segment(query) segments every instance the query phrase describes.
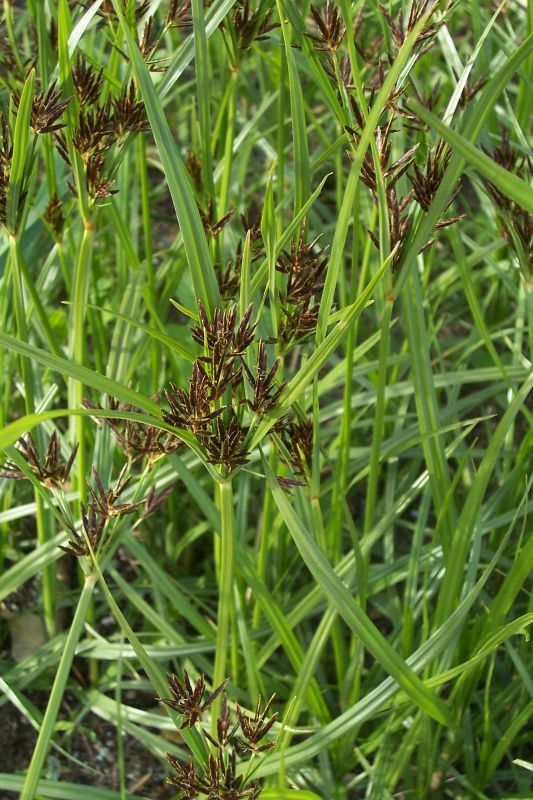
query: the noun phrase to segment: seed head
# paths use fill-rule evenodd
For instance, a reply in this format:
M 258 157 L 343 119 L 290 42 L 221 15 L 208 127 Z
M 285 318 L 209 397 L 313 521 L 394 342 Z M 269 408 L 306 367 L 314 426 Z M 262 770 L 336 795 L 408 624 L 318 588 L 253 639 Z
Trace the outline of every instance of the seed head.
M 341 15 L 331 0 L 327 0 L 326 10 L 321 13 L 312 5 L 310 9 L 311 14 L 318 29 L 318 33 L 314 34 L 307 34 L 315 43 L 316 50 L 333 52 L 337 51 L 341 44 L 346 33 L 346 29 Z
M 75 89 L 80 106 L 95 105 L 99 100 L 104 81 L 103 74 L 103 67 L 98 71 L 88 64 L 82 56 L 78 54 L 78 59 L 72 70 L 72 76 Z
M 31 434 L 27 434 L 19 440 L 20 453 L 38 480 L 46 489 L 61 489 L 67 481 L 77 452 L 78 446 L 74 448 L 66 462 L 62 460 L 59 440 L 55 430 L 49 440 L 44 459 L 41 458 Z M 15 464 L 9 462 L 1 468 L 0 477 L 21 480 L 27 477 Z
M 297 240 L 292 242 L 290 252 L 284 251 L 277 260 L 276 267 L 278 271 L 288 275 L 286 290 L 279 295 L 280 303 L 284 318 L 280 325 L 279 332 L 280 339 L 287 344 L 293 341 L 301 341 L 314 332 L 318 321 L 319 303 L 313 302 L 319 298 L 323 289 L 327 260 L 324 256 L 324 249 L 316 249 L 320 236 L 307 245 L 303 230 Z
M 254 716 L 250 717 L 243 713 L 237 704 L 237 713 L 243 738 L 243 743 L 245 748 L 255 753 L 259 753 L 267 751 L 275 747 L 277 743 L 271 742 L 264 744 L 259 744 L 267 735 L 279 716 L 276 712 L 268 718 L 269 711 L 277 695 L 273 695 L 266 704 L 263 710 L 261 710 L 261 697 L 258 698 Z
M 209 462 L 223 467 L 228 474 L 237 468 L 245 464 L 249 460 L 245 442 L 248 431 L 247 427 L 241 425 L 234 411 L 231 409 L 229 422 L 226 422 L 223 416 L 218 416 L 215 421 L 214 430 L 206 440 L 200 440 L 207 452 Z
M 200 301 L 198 309 L 200 324 L 191 328 L 191 332 L 194 340 L 212 351 L 217 343 L 224 353 L 233 355 L 242 354 L 253 341 L 256 325 L 250 323 L 253 308 L 253 304 L 249 305 L 244 314 L 239 327 L 235 330 L 237 314 L 237 308 L 234 304 L 227 312 L 220 309 L 214 310 L 212 322 L 208 317 L 203 305 Z
M 174 28 L 172 27 L 178 28 L 191 27 L 193 23 L 191 12 L 191 0 L 171 0 L 165 23 L 165 29 Z
M 386 8 L 379 2 L 379 7 L 389 27 L 395 48 L 400 49 L 408 35 L 416 26 L 424 15 L 428 14 L 426 21 L 415 42 L 415 47 L 419 49 L 419 55 L 427 51 L 431 45 L 440 28 L 446 21 L 444 16 L 437 20 L 434 17 L 439 8 L 440 0 L 412 0 L 407 20 L 404 22 L 403 9 L 400 10 L 396 19 L 391 16 Z M 448 3 L 445 9 L 447 12 L 451 7 L 452 3 Z
M 216 221 L 215 204 L 211 196 L 208 201 L 207 210 L 204 211 L 200 206 L 198 207 L 202 224 L 207 235 L 213 238 L 217 236 L 229 222 L 235 213 L 235 208 L 221 218 Z
M 272 367 L 268 371 L 266 346 L 264 341 L 260 339 L 258 347 L 257 362 L 255 374 L 254 376 L 243 359 L 243 366 L 247 379 L 254 392 L 254 398 L 246 402 L 253 412 L 259 416 L 263 416 L 267 414 L 275 408 L 277 404 L 285 386 L 285 381 L 280 386 L 276 386 L 275 377 L 281 362 L 281 358 L 277 358 Z
M 129 88 L 126 88 L 117 99 L 113 101 L 113 108 L 111 113 L 115 135 L 120 139 L 124 137 L 129 133 L 143 132 L 149 130 L 149 125 L 145 117 L 145 113 L 144 102 L 135 100 L 135 84 L 131 80 Z
M 163 419 L 171 425 L 188 430 L 195 435 L 207 438 L 210 434 L 210 423 L 218 417 L 224 411 L 224 407 L 214 408 L 213 384 L 198 358 L 194 364 L 191 378 L 189 382 L 189 390 L 185 391 L 171 381 L 169 389 L 164 389 L 164 394 L 169 406 L 169 411 L 162 411 Z
M 132 513 L 145 502 L 144 500 L 134 503 L 118 503 L 117 501 L 131 480 L 131 476 L 125 479 L 124 477 L 127 466 L 126 464 L 121 471 L 115 484 L 111 489 L 106 490 L 97 471 L 93 467 L 93 476 L 94 484 L 87 482 L 89 493 L 89 502 L 87 508 L 82 506 L 81 516 L 82 520 L 81 530 L 71 528 L 74 538 L 68 541 L 67 546 L 59 546 L 63 551 L 76 557 L 89 556 L 91 552 L 96 550 L 102 538 L 106 523 L 109 519 Z
M 30 114 L 30 125 L 35 134 L 39 134 L 52 133 L 63 128 L 64 124 L 58 121 L 70 102 L 70 98 L 63 100 L 61 92 L 56 91 L 57 82 L 54 82 L 47 92 L 42 92 L 34 97 Z M 12 96 L 14 107 L 18 109 L 20 102 L 20 96 L 14 92 Z
M 45 221 L 51 230 L 57 240 L 61 239 L 63 229 L 65 221 L 62 204 L 57 194 L 54 194 L 50 200 L 46 208 L 43 216 Z
M 272 430 L 280 436 L 283 448 L 280 452 L 280 456 L 290 467 L 295 475 L 305 477 L 311 467 L 313 451 L 313 423 L 311 419 L 304 419 L 292 420 L 284 416 Z M 295 485 L 302 485 L 297 481 Z
M 240 61 L 247 53 L 255 41 L 262 41 L 268 38 L 268 33 L 278 27 L 278 23 L 271 23 L 270 20 L 272 15 L 272 11 L 265 11 L 260 7 L 256 10 L 252 10 L 250 0 L 238 0 L 234 7 L 232 18 L 232 22 L 237 44 L 237 56 Z
M 496 207 L 502 236 L 523 262 L 530 275 L 533 271 L 533 214 L 520 206 L 505 195 L 493 184 L 489 182 L 487 186 L 487 190 Z M 515 147 L 511 146 L 508 131 L 503 130 L 500 144 L 493 148 L 492 152 L 485 151 L 498 164 L 511 173 L 519 175 L 527 184 L 530 180 L 531 162 L 527 156 L 521 156 Z
M 202 719 L 202 715 L 225 689 L 230 679 L 227 679 L 211 693 L 206 696 L 205 675 L 201 675 L 193 687 L 188 672 L 184 671 L 182 683 L 175 674 L 168 675 L 167 679 L 172 696 L 170 699 L 164 698 L 158 698 L 165 704 L 184 717 L 179 729 L 193 726 Z

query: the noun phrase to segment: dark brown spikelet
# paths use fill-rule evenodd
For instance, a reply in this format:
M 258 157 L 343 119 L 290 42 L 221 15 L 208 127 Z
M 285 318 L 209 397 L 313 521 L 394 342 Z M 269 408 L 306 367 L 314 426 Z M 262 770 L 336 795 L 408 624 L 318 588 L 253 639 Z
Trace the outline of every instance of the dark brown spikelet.
M 276 359 L 272 367 L 268 371 L 266 346 L 264 341 L 260 339 L 258 347 L 257 362 L 255 374 L 254 376 L 243 359 L 243 366 L 248 381 L 254 392 L 254 396 L 252 400 L 248 400 L 247 403 L 251 410 L 258 416 L 263 416 L 267 414 L 275 408 L 279 400 L 285 386 L 285 381 L 280 386 L 276 386 L 275 377 L 281 362 L 280 358 Z
M 208 317 L 203 303 L 199 301 L 198 308 L 199 324 L 190 328 L 193 340 L 199 344 L 212 350 L 218 342 L 227 350 L 232 342 L 236 318 L 237 308 L 235 304 L 228 312 L 217 308 L 214 312 L 212 322 Z
M 215 265 L 220 293 L 223 300 L 233 300 L 236 296 L 240 287 L 241 276 L 242 272 L 243 243 L 241 239 L 237 245 L 234 258 L 228 260 L 225 267 L 218 264 Z M 252 262 L 261 257 L 264 253 L 261 241 L 260 218 L 252 223 L 241 214 L 240 220 L 245 232 L 250 237 L 250 258 Z
M 90 503 L 88 509 L 82 506 L 81 511 L 81 530 L 72 529 L 73 538 L 68 541 L 67 545 L 58 545 L 63 552 L 78 558 L 91 555 L 91 550 L 94 552 L 101 540 L 104 530 L 106 520 L 98 514 L 97 509 Z
M 398 197 L 396 190 L 393 186 L 388 192 L 386 197 L 388 212 L 390 245 L 392 250 L 397 248 L 392 261 L 392 270 L 395 271 L 403 256 L 404 247 L 407 241 L 410 225 L 410 221 L 406 210 L 413 195 L 412 191 L 403 197 Z M 379 240 L 372 231 L 367 231 L 374 245 L 379 249 Z M 433 243 L 434 239 L 432 239 L 424 246 L 427 247 Z
M 257 754 L 263 752 L 270 750 L 276 746 L 276 742 L 260 743 L 267 735 L 278 718 L 277 712 L 268 718 L 268 714 L 275 699 L 276 695 L 273 694 L 262 710 L 261 708 L 262 702 L 259 696 L 255 711 L 254 716 L 250 717 L 243 713 L 237 704 L 237 714 L 239 721 L 245 749 L 249 750 Z
M 318 321 L 319 303 L 313 301 L 319 298 L 323 288 L 327 263 L 324 248 L 316 249 L 320 236 L 310 243 L 305 242 L 303 230 L 298 239 L 292 242 L 290 252 L 284 251 L 276 261 L 276 269 L 288 276 L 285 292 L 280 292 L 280 303 L 284 318 L 280 325 L 279 332 L 280 339 L 287 344 L 293 341 L 301 341 L 314 332 Z
M 194 364 L 188 392 L 171 382 L 169 388 L 163 391 L 169 407 L 169 411 L 162 411 L 163 419 L 171 425 L 188 430 L 196 436 L 208 437 L 210 433 L 209 425 L 214 420 L 224 411 L 224 407 L 213 408 L 213 384 L 198 358 Z
M 218 220 L 216 218 L 215 204 L 213 198 L 209 197 L 208 202 L 207 209 L 203 210 L 199 205 L 198 207 L 202 224 L 207 235 L 214 238 L 220 234 L 223 229 L 229 222 L 235 213 L 235 209 L 233 209 Z
M 246 449 L 245 442 L 248 428 L 241 425 L 235 413 L 231 410 L 229 422 L 225 421 L 224 417 L 218 416 L 215 422 L 213 431 L 206 440 L 200 439 L 207 453 L 209 462 L 224 468 L 228 474 L 237 468 L 247 463 L 249 454 Z
M 39 454 L 35 443 L 30 433 L 19 439 L 19 448 L 22 456 L 38 480 L 46 489 L 61 489 L 67 481 L 78 449 L 77 444 L 66 462 L 62 460 L 59 440 L 55 430 L 49 440 L 44 459 Z M 9 462 L 1 468 L 0 477 L 21 480 L 27 477 L 15 464 Z
M 92 200 L 96 202 L 109 197 L 118 192 L 112 188 L 116 181 L 107 177 L 103 174 L 105 162 L 104 157 L 101 153 L 96 153 L 88 157 L 86 168 L 86 181 L 88 194 Z
M 413 189 L 414 198 L 426 213 L 434 199 L 441 184 L 451 156 L 451 149 L 442 141 L 437 144 L 434 153 L 428 150 L 424 172 L 416 164 L 413 164 L 414 174 L 407 174 Z M 461 220 L 463 216 L 459 215 L 444 219 L 440 219 L 434 229 L 443 229 Z M 445 209 L 447 210 L 455 198 L 459 190 L 458 188 L 448 202 Z
M 284 295 L 284 300 L 295 305 L 308 302 L 313 296 L 321 293 L 324 284 L 327 261 L 324 248 L 315 249 L 321 236 L 315 238 L 311 243 L 305 243 L 303 230 L 297 240 L 292 242 L 290 252 L 283 251 L 276 263 L 276 270 L 288 276 L 287 285 Z
M 19 79 L 19 67 L 9 38 L 6 34 L 5 20 L 0 20 L 0 67 L 3 74 L 10 75 Z
M 318 33 L 310 34 L 306 34 L 314 41 L 316 50 L 325 51 L 337 51 L 341 44 L 346 33 L 346 28 L 340 13 L 331 0 L 327 0 L 326 8 L 322 13 L 311 4 L 310 11 L 314 21 L 318 29 Z
M 296 476 L 305 477 L 312 464 L 313 446 L 313 423 L 311 419 L 302 419 L 294 420 L 284 417 L 278 422 L 273 431 L 279 435 L 283 448 L 278 448 L 281 457 L 290 467 Z
M 155 484 L 152 484 L 146 496 L 143 511 L 143 517 L 146 517 L 156 512 L 159 508 L 163 506 L 166 500 L 172 492 L 174 487 L 171 484 L 158 492 Z
M 249 716 L 237 706 L 237 717 L 235 722 L 230 711 L 225 690 L 227 680 L 204 700 L 205 684 L 203 674 L 193 687 L 186 671 L 182 682 L 174 675 L 167 676 L 173 698 L 162 700 L 184 717 L 180 729 L 200 724 L 204 734 L 215 750 L 209 754 L 207 761 L 197 766 L 191 757 L 187 763 L 179 760 L 167 753 L 167 759 L 174 772 L 168 782 L 179 789 L 179 800 L 194 800 L 203 796 L 208 800 L 258 800 L 262 792 L 261 781 L 251 778 L 254 771 L 250 769 L 253 759 L 270 750 L 276 745 L 272 742 L 261 744 L 271 730 L 277 718 L 277 714 L 268 717 L 274 695 L 262 710 L 259 698 L 253 717 Z M 221 694 L 221 700 L 216 722 L 216 734 L 212 735 L 203 729 L 202 720 L 203 713 Z M 244 762 L 241 755 L 247 751 L 253 754 L 250 760 Z M 237 735 L 240 727 L 243 736 Z
M 78 54 L 78 59 L 72 69 L 72 74 L 73 82 L 80 106 L 95 105 L 99 99 L 103 85 L 103 67 L 98 71 L 88 64 L 82 56 Z
M 392 128 L 393 118 L 383 127 L 378 126 L 376 130 L 376 148 L 378 153 L 381 170 L 387 189 L 391 189 L 415 161 L 415 155 L 418 145 L 413 146 L 402 156 L 390 165 L 390 159 L 392 148 L 391 136 L 394 132 Z M 374 162 L 371 154 L 367 153 L 364 158 L 361 168 L 361 180 L 375 195 L 377 190 L 377 179 Z M 360 143 L 360 135 L 358 131 L 348 126 L 347 130 L 354 139 L 356 146 Z
M 239 242 L 234 260 L 229 260 L 223 269 L 218 263 L 214 265 L 221 298 L 225 301 L 233 300 L 236 296 L 240 286 L 241 264 L 241 243 Z
M 257 323 L 251 323 L 251 318 L 253 310 L 253 304 L 249 304 L 243 315 L 242 319 L 236 332 L 233 338 L 233 353 L 242 355 L 244 352 L 253 342 Z
M 256 215 L 252 216 L 251 214 L 240 214 L 240 220 L 244 233 L 250 235 L 250 241 L 252 260 L 253 261 L 259 258 L 263 252 L 261 222 L 262 213 L 260 210 Z
M 70 98 L 63 99 L 61 92 L 56 90 L 57 82 L 54 82 L 46 92 L 42 92 L 34 97 L 30 114 L 30 125 L 35 134 L 39 134 L 52 133 L 63 128 L 64 124 L 58 121 L 70 102 Z M 20 101 L 19 95 L 15 93 L 12 95 L 14 107 L 18 109 Z
M 261 7 L 253 11 L 249 0 L 238 0 L 234 7 L 232 19 L 233 26 L 237 41 L 238 58 L 242 59 L 250 49 L 255 41 L 261 41 L 265 40 L 270 32 L 279 26 L 279 24 L 270 22 L 272 11 L 264 12 Z
M 63 206 L 57 194 L 54 194 L 47 205 L 43 216 L 46 223 L 52 232 L 56 240 L 60 240 L 64 226 L 65 220 L 63 212 Z
M 117 99 L 113 101 L 111 116 L 113 122 L 114 132 L 117 137 L 122 138 L 129 133 L 135 133 L 149 131 L 149 124 L 145 117 L 145 113 L 144 102 L 135 100 L 135 84 L 131 80 L 129 88 L 126 88 Z
M 384 84 L 387 74 L 382 60 L 379 60 L 376 67 L 369 76 L 368 82 L 363 86 L 363 90 L 366 97 L 366 101 L 369 108 L 373 106 L 376 95 L 380 91 Z M 399 104 L 400 100 L 405 93 L 407 86 L 399 87 L 395 84 L 390 90 L 384 111 L 387 109 L 396 115 L 405 117 L 411 119 L 413 115 L 407 113 Z M 365 125 L 364 119 L 354 97 L 351 95 L 350 100 L 358 126 L 363 129 Z
M 80 111 L 77 127 L 73 139 L 74 146 L 86 162 L 90 157 L 104 153 L 112 146 L 113 140 L 114 126 L 110 111 L 110 106 L 107 104 L 100 108 L 90 108 Z
M 383 41 L 383 37 L 378 34 L 371 37 L 368 36 L 366 24 L 364 24 L 368 15 L 365 15 L 365 7 L 363 3 L 354 20 L 353 34 L 355 47 L 357 51 L 366 65 L 375 67 L 379 61 L 379 54 L 382 50 Z M 370 11 L 370 17 L 374 15 L 374 11 Z
M 355 86 L 352 81 L 352 72 L 350 59 L 348 55 L 343 55 L 338 61 L 338 75 L 345 88 L 349 91 L 353 90 Z M 336 84 L 338 79 L 334 61 L 329 50 L 326 54 L 327 58 L 323 64 L 323 68 L 326 73 L 334 84 Z
M 519 258 L 524 264 L 529 275 L 533 275 L 533 215 L 528 210 L 523 208 L 500 191 L 494 184 L 487 182 L 486 188 L 496 207 L 502 237 L 516 253 Z M 531 172 L 531 161 L 528 156 L 521 156 L 516 148 L 512 147 L 508 131 L 503 129 L 500 144 L 494 147 L 492 151 L 484 150 L 497 164 L 512 174 L 518 175 L 524 182 L 529 183 Z
M 424 172 L 414 162 L 413 167 L 413 174 L 407 174 L 413 188 L 414 197 L 423 210 L 427 212 L 441 183 L 451 155 L 451 150 L 442 140 L 437 146 L 433 154 L 428 148 Z
M 0 223 L 5 224 L 7 212 L 7 195 L 8 191 L 11 162 L 13 151 L 9 129 L 7 122 L 4 116 L 0 113 Z
M 99 417 L 97 411 L 101 408 L 84 399 L 84 407 L 95 410 L 94 419 L 108 425 L 112 430 L 115 441 L 127 457 L 133 461 L 140 458 L 146 458 L 148 469 L 161 458 L 175 451 L 181 444 L 177 437 L 166 431 L 136 420 L 104 417 Z M 140 408 L 119 401 L 114 398 L 110 397 L 108 401 L 108 409 L 120 412 L 132 412 L 140 414 L 144 413 Z
M 167 759 L 175 774 L 168 778 L 168 783 L 177 787 L 180 791 L 180 800 L 195 800 L 198 796 L 199 792 L 198 785 L 200 778 L 196 771 L 192 758 L 186 763 L 181 762 L 169 753 L 165 753 Z
M 194 152 L 190 151 L 187 154 L 185 164 L 194 186 L 198 193 L 201 193 L 203 184 L 202 179 L 202 164 L 200 159 Z
M 300 307 L 292 308 L 281 301 L 281 309 L 284 316 L 279 328 L 279 338 L 286 344 L 293 342 L 300 342 L 306 339 L 313 334 L 316 330 L 318 322 L 319 308 L 318 304 L 308 308 Z
M 86 509 L 82 506 L 81 517 L 82 521 L 81 530 L 71 529 L 75 537 L 67 542 L 67 546 L 59 546 L 63 551 L 76 557 L 87 556 L 97 548 L 102 538 L 106 523 L 110 519 L 132 513 L 140 506 L 144 504 L 145 500 L 132 503 L 117 503 L 119 498 L 129 484 L 131 477 L 125 478 L 126 464 L 122 469 L 113 487 L 107 490 L 104 487 L 99 474 L 94 467 L 92 471 L 93 477 L 93 483 L 87 482 L 89 493 L 89 501 Z
M 165 28 L 187 28 L 192 26 L 193 22 L 191 8 L 191 0 L 171 0 L 165 22 Z
M 223 342 L 215 344 L 209 355 L 200 357 L 198 360 L 200 364 L 205 365 L 206 373 L 208 377 L 210 390 L 210 398 L 209 402 L 212 404 L 221 399 L 227 386 L 231 385 L 235 389 L 239 386 L 242 381 L 242 373 L 239 362 L 234 358 L 234 354 L 227 350 Z
M 227 758 L 220 751 L 217 757 L 211 755 L 204 778 L 198 781 L 198 791 L 212 800 L 257 800 L 261 793 L 261 789 L 256 781 L 245 781 L 245 777 L 237 773 L 237 754 L 234 748 Z
M 487 76 L 482 76 L 471 83 L 468 79 L 466 82 L 460 98 L 460 104 L 462 108 L 467 108 L 470 102 L 479 92 L 485 85 L 487 81 Z M 452 72 L 457 82 L 459 81 L 459 76 L 456 70 L 452 66 Z
M 239 727 L 239 720 L 233 721 L 229 707 L 225 691 L 222 695 L 221 705 L 217 721 L 217 737 L 215 740 L 206 730 L 204 733 L 214 746 L 222 750 L 229 746 Z
M 405 21 L 402 8 L 395 20 L 385 7 L 379 2 L 379 7 L 390 29 L 392 40 L 396 49 L 400 49 L 408 35 L 413 30 L 423 17 L 427 14 L 427 19 L 415 41 L 415 47 L 422 48 L 420 55 L 428 50 L 440 28 L 445 22 L 444 16 L 437 20 L 434 19 L 436 13 L 439 9 L 440 4 L 439 0 L 412 0 L 409 12 Z M 451 9 L 451 3 L 447 3 L 445 11 Z
M 125 464 L 120 473 L 115 484 L 112 488 L 105 490 L 97 470 L 93 468 L 93 475 L 94 485 L 88 482 L 88 486 L 91 499 L 90 505 L 96 509 L 101 517 L 105 520 L 125 514 L 129 514 L 134 512 L 136 508 L 143 504 L 144 500 L 133 503 L 118 503 L 117 501 L 131 481 L 131 475 L 125 479 L 127 464 Z
M 250 323 L 253 308 L 253 304 L 249 305 L 245 312 L 237 330 L 235 330 L 237 315 L 237 308 L 234 304 L 229 310 L 215 309 L 212 321 L 208 317 L 201 301 L 198 305 L 199 325 L 191 327 L 192 337 L 196 342 L 212 351 L 217 343 L 224 352 L 234 355 L 242 354 L 253 341 L 256 325 Z
M 167 68 L 162 62 L 166 61 L 166 58 L 153 58 L 160 43 L 162 32 L 154 33 L 154 18 L 149 16 L 143 27 L 138 44 L 142 56 L 150 72 L 164 72 Z M 129 55 L 120 49 L 119 51 L 126 61 L 129 61 Z
M 202 719 L 202 715 L 225 689 L 230 679 L 227 679 L 211 693 L 206 696 L 205 677 L 202 673 L 193 688 L 188 672 L 184 671 L 182 683 L 175 674 L 168 675 L 167 679 L 172 696 L 170 699 L 164 698 L 157 698 L 184 717 L 179 729 L 193 726 Z
M 306 484 L 302 481 L 281 476 L 277 476 L 276 479 L 278 484 L 282 490 L 288 494 L 291 494 L 293 489 L 297 487 L 304 487 Z

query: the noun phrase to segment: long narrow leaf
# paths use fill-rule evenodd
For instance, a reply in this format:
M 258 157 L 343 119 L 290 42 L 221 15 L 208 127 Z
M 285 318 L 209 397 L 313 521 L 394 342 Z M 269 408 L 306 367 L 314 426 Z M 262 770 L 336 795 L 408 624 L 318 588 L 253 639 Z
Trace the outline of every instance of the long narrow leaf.
M 142 95 L 154 137 L 180 226 L 192 281 L 197 301 L 202 301 L 209 313 L 220 304 L 220 294 L 205 234 L 186 170 L 173 137 L 148 69 L 144 61 L 137 44 L 124 18 L 123 10 L 119 0 L 112 0 L 117 15 L 121 21 L 134 73 Z

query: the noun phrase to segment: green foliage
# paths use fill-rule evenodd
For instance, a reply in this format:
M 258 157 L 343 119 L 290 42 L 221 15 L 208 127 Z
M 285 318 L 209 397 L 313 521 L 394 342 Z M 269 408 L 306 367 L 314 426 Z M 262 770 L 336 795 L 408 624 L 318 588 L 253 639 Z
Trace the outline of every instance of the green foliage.
M 37 735 L 28 763 L 0 764 L 0 790 L 33 798 L 143 798 L 151 794 L 128 780 L 127 741 L 144 748 L 147 775 L 156 762 L 166 775 L 152 796 L 233 800 L 352 800 L 359 798 L 527 797 L 529 789 L 528 730 L 532 717 L 530 633 L 532 419 L 533 227 L 529 129 L 533 35 L 525 3 L 378 2 L 265 0 L 106 0 L 50 3 L 4 2 L 0 34 L 0 521 L 0 707 L 27 717 Z M 116 732 L 117 781 L 91 787 L 97 763 L 82 773 L 72 740 L 99 717 Z M 43 637 L 17 662 L 19 621 L 30 611 L 43 622 Z M 42 710 L 32 700 L 38 689 L 48 696 Z

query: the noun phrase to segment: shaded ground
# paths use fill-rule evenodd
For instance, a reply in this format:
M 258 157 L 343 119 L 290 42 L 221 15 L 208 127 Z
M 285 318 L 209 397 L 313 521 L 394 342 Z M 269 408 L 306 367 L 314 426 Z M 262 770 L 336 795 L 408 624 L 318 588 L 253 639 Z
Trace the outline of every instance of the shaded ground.
M 72 735 L 62 743 L 62 747 L 73 757 L 83 763 L 84 767 L 72 761 L 55 748 L 49 756 L 42 776 L 50 779 L 112 789 L 119 789 L 117 742 L 115 727 L 89 713 Z M 128 792 L 159 800 L 173 797 L 175 793 L 165 782 L 163 763 L 148 751 L 133 737 L 124 735 L 124 757 L 126 768 L 126 787 Z M 36 738 L 36 733 L 28 721 L 9 703 L 0 708 L 0 772 L 14 774 L 24 772 L 29 763 Z M 27 697 L 39 708 L 43 708 L 46 700 L 46 692 L 30 692 Z M 13 800 L 17 793 L 0 790 L 0 800 Z M 63 716 L 71 717 L 71 710 L 65 708 Z

